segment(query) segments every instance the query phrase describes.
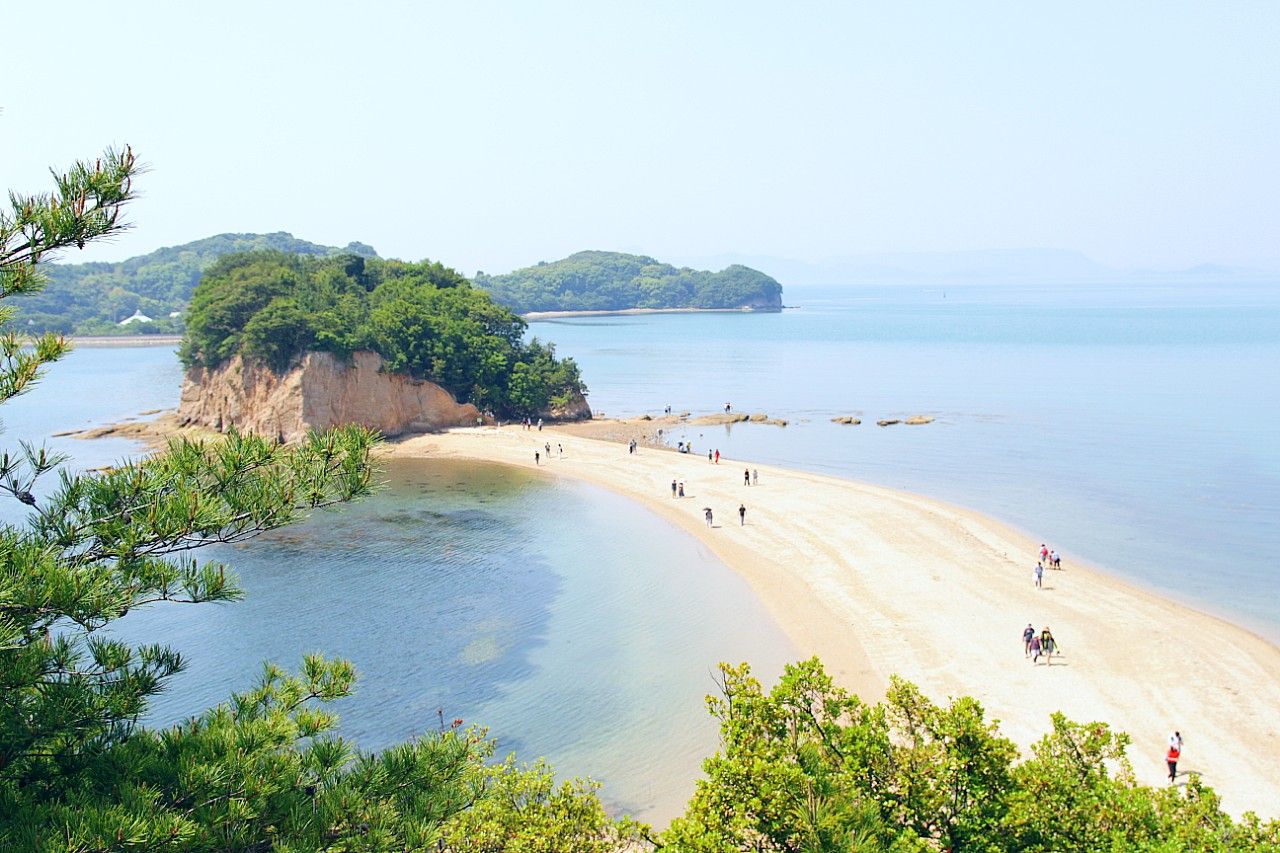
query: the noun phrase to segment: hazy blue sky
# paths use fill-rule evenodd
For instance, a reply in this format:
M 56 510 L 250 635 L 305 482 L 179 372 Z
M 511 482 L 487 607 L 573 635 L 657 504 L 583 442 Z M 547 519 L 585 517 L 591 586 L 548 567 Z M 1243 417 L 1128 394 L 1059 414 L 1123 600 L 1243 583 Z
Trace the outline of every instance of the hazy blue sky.
M 869 252 L 1048 246 L 1076 249 L 1120 267 L 1271 262 L 1280 253 L 1280 2 L 1139 2 L 627 3 L 224 3 L 10 3 L 0 13 L 5 78 L 0 88 L 0 156 L 4 186 L 34 191 L 47 186 L 45 168 L 128 141 L 150 165 L 130 236 L 66 260 L 118 258 L 224 231 L 285 231 L 321 243 L 371 242 L 383 255 L 437 258 L 466 271 L 499 271 L 584 248 L 642 250 L 666 259 L 733 252 L 813 259 Z

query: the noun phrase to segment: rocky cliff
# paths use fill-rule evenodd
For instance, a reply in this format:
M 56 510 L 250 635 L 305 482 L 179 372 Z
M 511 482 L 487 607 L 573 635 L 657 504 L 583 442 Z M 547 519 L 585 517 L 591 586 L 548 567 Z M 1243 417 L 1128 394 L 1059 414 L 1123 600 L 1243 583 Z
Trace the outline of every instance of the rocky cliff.
M 221 430 L 232 428 L 291 441 L 302 437 L 309 428 L 324 429 L 346 424 L 362 424 L 389 436 L 475 424 L 482 415 L 473 404 L 460 404 L 441 386 L 400 375 L 381 372 L 382 358 L 373 352 L 357 352 L 349 365 L 328 353 L 310 352 L 282 376 L 261 365 L 245 363 L 239 355 L 217 369 L 191 368 L 184 378 L 178 414 L 179 423 Z

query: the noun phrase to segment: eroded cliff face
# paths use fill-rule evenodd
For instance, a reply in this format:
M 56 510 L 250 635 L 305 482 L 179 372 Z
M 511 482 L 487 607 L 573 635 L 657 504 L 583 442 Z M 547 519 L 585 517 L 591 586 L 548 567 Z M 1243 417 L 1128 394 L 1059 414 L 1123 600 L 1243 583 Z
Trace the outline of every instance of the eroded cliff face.
M 432 383 L 380 371 L 383 359 L 373 352 L 357 352 L 349 366 L 328 353 L 314 352 L 306 354 L 297 365 L 282 375 L 258 364 L 246 364 L 239 355 L 217 369 L 191 368 L 184 378 L 178 415 L 179 422 L 223 431 L 232 428 L 290 441 L 303 437 L 309 428 L 324 429 L 347 424 L 361 424 L 390 436 L 476 424 L 481 414 L 473 404 L 460 404 L 444 389 Z

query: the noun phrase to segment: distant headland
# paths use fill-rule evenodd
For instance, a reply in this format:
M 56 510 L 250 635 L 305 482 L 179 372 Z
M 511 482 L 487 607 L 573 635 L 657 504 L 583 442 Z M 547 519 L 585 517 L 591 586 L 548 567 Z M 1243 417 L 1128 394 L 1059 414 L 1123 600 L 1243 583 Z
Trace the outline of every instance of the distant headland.
M 605 312 L 619 312 L 637 309 L 652 310 L 730 310 L 781 311 L 782 285 L 770 276 L 743 265 L 731 265 L 718 272 L 675 267 L 646 256 L 600 251 L 582 251 L 555 262 L 544 262 L 503 275 L 475 274 L 474 285 L 489 292 L 496 301 L 521 314 L 536 316 Z
M 355 255 L 373 259 L 378 254 L 370 245 L 352 241 L 344 247 L 327 246 L 300 239 L 287 232 L 264 233 L 223 233 L 176 246 L 166 247 L 118 262 L 56 263 L 41 266 L 49 277 L 45 288 L 28 296 L 22 331 L 37 332 L 49 331 L 80 336 L 176 335 L 183 332 L 183 315 L 203 272 L 223 256 L 250 251 L 271 251 L 315 257 Z

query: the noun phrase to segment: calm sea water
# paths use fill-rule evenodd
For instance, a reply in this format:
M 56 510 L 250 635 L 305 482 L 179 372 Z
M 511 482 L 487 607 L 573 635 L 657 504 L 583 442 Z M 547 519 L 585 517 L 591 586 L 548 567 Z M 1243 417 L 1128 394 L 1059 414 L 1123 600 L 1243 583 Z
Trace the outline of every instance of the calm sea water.
M 791 421 L 786 428 L 757 425 L 686 428 L 668 437 L 740 458 L 862 479 L 950 500 L 1006 520 L 1062 551 L 1066 567 L 1076 557 L 1280 639 L 1280 286 L 1088 286 L 1067 287 L 787 288 L 785 301 L 800 308 L 779 314 L 663 315 L 566 319 L 533 324 L 533 331 L 582 364 L 593 407 L 615 416 L 674 409 L 710 412 L 730 401 L 739 411 L 764 411 Z M 875 419 L 933 414 L 932 425 L 877 428 Z M 860 415 L 865 422 L 856 428 L 829 423 L 837 415 Z

